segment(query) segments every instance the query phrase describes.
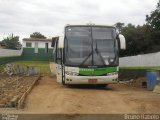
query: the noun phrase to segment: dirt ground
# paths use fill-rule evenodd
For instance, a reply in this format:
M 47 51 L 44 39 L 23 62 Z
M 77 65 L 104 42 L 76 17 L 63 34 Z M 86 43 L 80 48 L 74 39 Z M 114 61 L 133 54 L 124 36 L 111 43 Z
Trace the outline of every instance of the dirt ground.
M 5 75 L 1 75 L 0 78 L 0 108 L 16 108 L 18 103 L 17 103 L 19 100 L 23 95 L 32 85 L 38 78 L 38 76 L 29 76 L 31 77 L 24 76 L 26 77 L 22 76 L 15 76 L 17 75 L 11 76 Z
M 24 110 L 12 110 L 9 112 L 28 113 L 45 113 L 50 114 L 48 113 L 61 114 L 107 114 L 140 113 L 154 113 L 160 114 L 160 94 L 153 93 L 152 91 L 147 91 L 146 89 L 142 88 L 129 87 L 129 86 L 122 84 L 112 84 L 105 88 L 100 88 L 89 86 L 83 86 L 69 87 L 61 85 L 57 83 L 54 77 L 46 76 L 42 76 L 36 85 L 28 96 L 25 102 L 25 106 Z

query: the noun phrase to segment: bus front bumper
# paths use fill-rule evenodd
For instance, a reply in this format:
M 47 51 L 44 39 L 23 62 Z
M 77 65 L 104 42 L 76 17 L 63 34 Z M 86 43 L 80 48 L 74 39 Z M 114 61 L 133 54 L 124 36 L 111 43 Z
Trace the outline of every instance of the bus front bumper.
M 65 76 L 66 80 L 65 78 L 65 84 L 108 84 L 117 83 L 118 81 L 118 74 L 114 75 L 104 76 L 75 76 L 67 75 Z

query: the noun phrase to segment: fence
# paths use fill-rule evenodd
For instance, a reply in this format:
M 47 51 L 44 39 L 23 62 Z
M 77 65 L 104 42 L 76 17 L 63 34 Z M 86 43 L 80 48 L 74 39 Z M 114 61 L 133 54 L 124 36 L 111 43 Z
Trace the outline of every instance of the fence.
M 21 55 L 23 50 L 21 49 L 22 50 L 17 50 L 5 49 L 1 49 L 0 47 L 0 64 L 8 63 L 9 62 L 16 61 L 21 59 Z
M 21 56 L 23 49 L 19 50 L 15 50 L 7 49 L 1 49 L 0 47 L 0 57 L 6 56 L 4 57 L 9 56 Z
M 15 61 L 20 60 L 21 60 L 21 56 L 12 56 L 10 57 L 6 57 L 0 58 L 0 65 L 6 63 Z
M 141 55 L 126 57 L 124 57 L 120 58 L 119 63 L 120 67 L 130 67 L 141 66 L 139 67 L 146 66 L 160 66 L 160 52 L 156 52 L 158 53 L 153 53 Z

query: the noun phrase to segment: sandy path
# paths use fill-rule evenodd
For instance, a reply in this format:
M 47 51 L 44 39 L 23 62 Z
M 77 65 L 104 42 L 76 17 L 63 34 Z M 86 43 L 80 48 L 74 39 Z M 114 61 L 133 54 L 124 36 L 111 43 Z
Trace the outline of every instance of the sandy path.
M 113 114 L 120 113 L 160 113 L 160 95 L 144 89 L 131 88 L 124 85 L 117 84 L 111 85 L 109 85 L 109 87 L 103 89 L 99 88 L 91 87 L 66 87 L 57 83 L 56 84 L 55 78 L 47 76 L 43 76 L 39 81 L 35 87 L 29 95 L 26 100 L 26 106 L 24 110 L 24 111 L 34 113 L 52 113 L 83 114 L 106 114 L 115 113 Z

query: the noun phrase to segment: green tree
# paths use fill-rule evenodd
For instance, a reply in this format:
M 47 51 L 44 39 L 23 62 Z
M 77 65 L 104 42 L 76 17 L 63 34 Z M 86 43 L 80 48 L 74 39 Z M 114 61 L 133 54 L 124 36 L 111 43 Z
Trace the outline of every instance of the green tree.
M 15 36 L 12 34 L 13 35 L 9 35 L 6 39 L 5 37 L 2 41 L 5 45 L 7 49 L 19 49 L 20 45 L 21 47 L 19 40 L 19 36 Z
M 152 11 L 150 15 L 146 15 L 146 20 L 147 24 L 151 26 L 153 29 L 160 30 L 160 0 L 159 1 L 157 4 L 156 10 Z
M 47 38 L 39 32 L 35 32 L 31 34 L 30 37 L 31 38 Z
M 127 26 L 122 27 L 121 32 L 125 37 L 126 39 L 126 43 L 127 47 L 126 50 L 121 50 L 120 52 L 120 56 L 128 56 L 140 54 L 147 53 L 156 52 L 160 51 L 160 17 L 160 0 L 159 1 L 157 4 L 156 10 L 153 11 L 149 14 L 151 15 L 146 15 L 146 24 L 145 24 L 141 26 L 140 25 L 136 26 L 132 24 L 128 24 Z
M 125 24 L 120 22 L 117 22 L 115 25 L 119 32 L 120 34 L 121 32 L 121 31 Z
M 125 51 L 121 51 L 120 54 L 122 56 L 128 56 L 140 54 L 146 53 L 146 52 L 148 48 L 147 49 L 148 42 L 149 40 L 147 39 L 148 35 L 147 37 L 148 33 L 147 35 L 148 31 L 148 27 L 147 25 L 139 26 L 140 25 L 136 26 L 135 26 L 130 23 L 131 24 L 129 24 L 122 29 L 122 34 L 125 36 L 126 40 L 126 45 L 127 47 Z
M 146 21 L 148 26 L 150 26 L 150 33 L 148 33 L 150 38 L 150 44 L 151 48 L 153 51 L 157 51 L 160 50 L 160 46 L 159 48 L 160 42 L 160 0 L 159 1 L 157 4 L 157 6 L 155 10 L 150 13 L 150 15 L 146 15 Z
M 129 24 L 122 29 L 122 34 L 125 36 L 126 40 L 126 47 L 127 45 L 125 52 L 122 53 L 128 56 L 131 55 L 136 55 L 138 50 L 137 51 L 137 46 L 136 41 L 137 37 L 136 39 L 135 37 L 137 34 L 135 26 L 131 24 Z M 120 55 L 123 56 L 122 54 Z

